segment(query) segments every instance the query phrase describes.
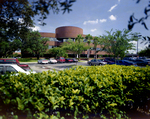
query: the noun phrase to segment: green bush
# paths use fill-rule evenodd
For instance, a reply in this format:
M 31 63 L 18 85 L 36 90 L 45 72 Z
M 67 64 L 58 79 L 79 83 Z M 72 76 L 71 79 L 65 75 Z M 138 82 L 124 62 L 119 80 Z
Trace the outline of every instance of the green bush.
M 20 73 L 16 76 L 17 75 L 10 75 L 0 76 L 0 105 L 1 115 L 6 115 L 7 110 L 9 109 L 9 112 L 13 112 L 16 116 L 18 111 L 29 115 L 33 114 L 37 118 L 57 118 L 61 118 L 73 115 L 75 119 L 77 117 L 88 118 L 90 114 L 94 114 L 102 118 L 108 117 L 112 117 L 117 118 L 125 117 L 124 109 L 129 106 L 127 104 L 132 103 L 135 108 L 141 106 L 141 100 L 143 101 L 149 98 L 150 86 L 150 67 L 148 66 L 144 68 L 129 66 L 106 65 L 101 67 L 97 66 L 85 67 L 80 66 L 67 70 L 56 72 L 51 71 L 34 74 L 27 75 Z M 66 115 L 64 117 L 64 111 Z
M 14 52 L 13 57 L 21 57 L 21 54 L 15 53 Z
M 37 62 L 37 58 L 18 58 L 19 62 Z

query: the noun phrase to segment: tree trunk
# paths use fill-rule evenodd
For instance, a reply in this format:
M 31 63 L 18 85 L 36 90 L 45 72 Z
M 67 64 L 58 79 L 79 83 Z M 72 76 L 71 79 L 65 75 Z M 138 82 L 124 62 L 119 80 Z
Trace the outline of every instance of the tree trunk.
M 38 53 L 37 56 L 37 60 L 39 60 L 40 55 Z
M 95 59 L 97 59 L 97 54 L 95 49 Z
M 87 50 L 87 56 L 89 62 L 90 53 L 90 49 Z

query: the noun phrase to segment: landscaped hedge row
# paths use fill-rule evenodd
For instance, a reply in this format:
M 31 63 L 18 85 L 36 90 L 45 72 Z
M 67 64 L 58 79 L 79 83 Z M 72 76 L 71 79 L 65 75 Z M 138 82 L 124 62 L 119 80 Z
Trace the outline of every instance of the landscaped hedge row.
M 105 116 L 118 118 L 125 117 L 123 111 L 127 108 L 129 104 L 135 108 L 143 106 L 142 102 L 146 101 L 149 97 L 150 89 L 150 67 L 143 68 L 131 66 L 105 65 L 107 66 L 98 66 L 84 67 L 80 66 L 67 70 L 56 72 L 51 71 L 34 74 L 26 75 L 21 73 L 18 75 L 12 75 L 0 76 L 0 115 L 8 115 L 10 112 L 10 115 L 26 115 L 31 116 L 33 113 L 36 118 L 47 118 L 56 119 L 61 117 L 62 118 L 73 115 L 74 118 L 78 117 L 87 118 L 94 118 L 93 114 L 100 117 L 104 118 Z M 15 119 L 19 116 L 14 116 Z

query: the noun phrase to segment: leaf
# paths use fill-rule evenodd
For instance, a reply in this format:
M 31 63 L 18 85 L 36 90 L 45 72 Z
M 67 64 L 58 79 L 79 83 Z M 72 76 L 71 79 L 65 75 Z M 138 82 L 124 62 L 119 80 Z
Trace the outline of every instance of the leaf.
M 137 0 L 136 4 L 137 3 L 141 2 L 139 1 L 141 0 Z
M 147 8 L 146 9 L 145 7 L 144 12 L 147 16 Z
M 133 28 L 134 24 L 128 24 L 128 29 L 131 30 Z
M 133 16 L 131 14 L 130 18 L 130 22 L 133 22 Z
M 143 25 L 144 25 L 145 29 L 149 30 L 148 29 L 146 25 L 145 22 L 140 23 Z
M 18 103 L 18 110 L 23 110 L 24 109 L 24 105 L 22 104 L 22 100 L 19 99 L 21 98 L 16 97 L 16 99 Z
M 145 35 L 144 37 L 143 37 L 145 41 L 146 39 Z
M 76 0 L 70 0 L 69 3 L 76 2 Z
M 110 106 L 114 106 L 113 107 L 118 105 L 116 104 L 118 103 L 111 103 Z
M 142 17 L 139 21 L 139 22 L 143 21 L 144 17 Z

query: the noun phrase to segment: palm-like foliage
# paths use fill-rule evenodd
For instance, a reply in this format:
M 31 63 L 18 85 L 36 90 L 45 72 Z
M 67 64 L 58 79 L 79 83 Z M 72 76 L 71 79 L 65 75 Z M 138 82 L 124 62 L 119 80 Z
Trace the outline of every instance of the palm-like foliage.
M 95 51 L 95 59 L 97 59 L 97 45 L 101 44 L 100 43 L 100 38 L 96 36 L 97 37 L 94 37 L 93 41 L 94 47 L 93 47 Z
M 61 47 L 66 50 L 75 54 L 75 55 L 79 57 L 79 61 L 80 59 L 80 54 L 84 51 L 88 49 L 88 47 L 87 47 L 85 42 L 83 42 L 83 38 L 81 34 L 79 34 L 75 39 L 75 41 L 74 41 L 71 39 L 68 40 L 68 42 L 64 42 Z
M 85 36 L 86 41 L 90 49 L 90 47 L 91 40 L 94 38 L 89 34 Z M 87 52 L 88 62 L 89 60 L 90 54 L 90 50 L 89 48 Z
M 135 34 L 131 33 L 131 31 L 124 29 L 123 31 L 117 30 L 114 32 L 113 33 L 111 29 L 110 33 L 109 31 L 106 31 L 107 35 L 103 35 L 102 37 L 103 41 L 103 45 L 104 43 L 103 47 L 105 51 L 114 55 L 114 59 L 115 58 L 120 56 L 122 59 L 125 55 L 127 50 L 133 49 L 134 47 L 133 43 L 130 41 L 137 41 L 137 37 L 136 39 Z

